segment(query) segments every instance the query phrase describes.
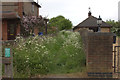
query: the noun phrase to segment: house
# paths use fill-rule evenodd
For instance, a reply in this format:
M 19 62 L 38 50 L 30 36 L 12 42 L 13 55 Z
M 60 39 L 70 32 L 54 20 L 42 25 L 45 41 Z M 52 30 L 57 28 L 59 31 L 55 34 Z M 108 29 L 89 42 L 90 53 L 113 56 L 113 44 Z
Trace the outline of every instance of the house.
M 2 40 L 12 40 L 16 38 L 14 37 L 18 34 L 20 34 L 20 27 L 19 23 L 20 19 L 20 16 L 13 12 L 5 12 L 3 13 L 2 14 Z
M 97 18 L 93 16 L 92 15 L 91 11 L 89 11 L 88 16 L 88 18 L 83 21 L 73 28 L 74 31 L 79 31 L 79 30 L 84 28 L 89 30 L 93 30 L 93 32 L 98 32 L 98 29 Z M 110 32 L 110 29 L 112 26 L 103 21 L 102 22 L 102 23 L 100 27 L 101 27 L 101 32 Z
M 20 19 L 24 17 L 22 16 L 39 16 L 39 8 L 41 8 L 41 6 L 37 3 L 33 1 L 31 2 L 2 2 L 2 5 L 0 5 L 2 8 L 2 12 L 1 10 L 0 15 L 2 18 L 2 40 L 14 40 L 16 36 L 20 34 Z M 36 29 L 35 30 L 37 33 Z

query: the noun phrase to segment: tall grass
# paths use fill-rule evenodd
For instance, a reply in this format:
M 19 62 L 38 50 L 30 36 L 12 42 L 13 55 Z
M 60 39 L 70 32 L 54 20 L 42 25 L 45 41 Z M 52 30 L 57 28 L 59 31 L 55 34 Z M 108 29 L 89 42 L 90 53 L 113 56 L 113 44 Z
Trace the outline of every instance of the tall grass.
M 85 66 L 85 56 L 82 45 L 82 41 L 79 33 L 78 32 L 62 31 L 58 33 L 57 36 L 52 37 L 50 36 L 44 36 L 40 37 L 38 36 L 34 37 L 30 37 L 26 39 L 21 38 L 18 40 L 16 40 L 18 44 L 17 47 L 14 48 L 14 77 L 28 77 L 37 75 L 50 74 L 57 74 L 66 73 L 81 72 Z M 23 74 L 25 75 L 22 75 Z

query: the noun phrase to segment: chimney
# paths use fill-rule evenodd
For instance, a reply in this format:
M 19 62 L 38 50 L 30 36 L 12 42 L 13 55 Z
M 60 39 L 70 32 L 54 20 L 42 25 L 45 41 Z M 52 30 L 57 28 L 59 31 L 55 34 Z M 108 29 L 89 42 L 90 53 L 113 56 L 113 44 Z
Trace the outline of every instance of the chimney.
M 92 15 L 90 7 L 89 8 L 88 17 L 90 17 Z
M 92 16 L 91 15 L 91 12 L 89 10 L 88 17 Z

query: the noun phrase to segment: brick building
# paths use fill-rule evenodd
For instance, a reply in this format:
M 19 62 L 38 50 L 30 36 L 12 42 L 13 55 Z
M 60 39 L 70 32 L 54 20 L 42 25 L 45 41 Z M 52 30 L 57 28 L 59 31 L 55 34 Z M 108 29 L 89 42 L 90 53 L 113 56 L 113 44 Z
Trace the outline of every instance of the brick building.
M 75 31 L 79 31 L 79 30 L 84 28 L 89 30 L 93 30 L 93 32 L 97 32 L 98 31 L 97 18 L 91 15 L 93 14 L 89 11 L 88 16 L 88 18 L 84 20 L 84 21 L 80 23 L 72 29 Z M 102 23 L 100 27 L 101 27 L 101 32 L 110 32 L 110 29 L 112 26 L 103 21 L 102 22 Z
M 37 3 L 33 1 L 31 2 L 2 2 L 2 5 L 0 5 L 2 8 L 2 10 L 0 14 L 2 18 L 2 40 L 14 40 L 16 36 L 16 35 L 20 34 L 20 19 L 24 16 L 39 16 L 39 9 L 41 6 Z

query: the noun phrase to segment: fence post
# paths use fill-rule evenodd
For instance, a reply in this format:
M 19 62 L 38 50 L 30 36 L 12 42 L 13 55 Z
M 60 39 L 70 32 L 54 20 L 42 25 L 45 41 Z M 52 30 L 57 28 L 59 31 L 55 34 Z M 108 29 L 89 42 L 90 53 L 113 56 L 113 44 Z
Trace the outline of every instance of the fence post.
M 5 48 L 5 58 L 3 60 L 4 65 L 5 63 L 4 73 L 5 77 L 9 78 L 13 78 L 13 57 L 12 50 L 9 48 Z
M 113 45 L 113 33 L 106 33 L 100 32 L 92 33 L 94 32 L 89 32 L 87 36 L 87 52 L 86 50 L 87 54 L 86 59 L 88 71 L 87 70 L 88 76 L 88 77 L 93 78 L 112 78 L 113 76 L 113 70 L 112 66 L 113 60 L 112 61 L 113 57 L 112 53 Z

